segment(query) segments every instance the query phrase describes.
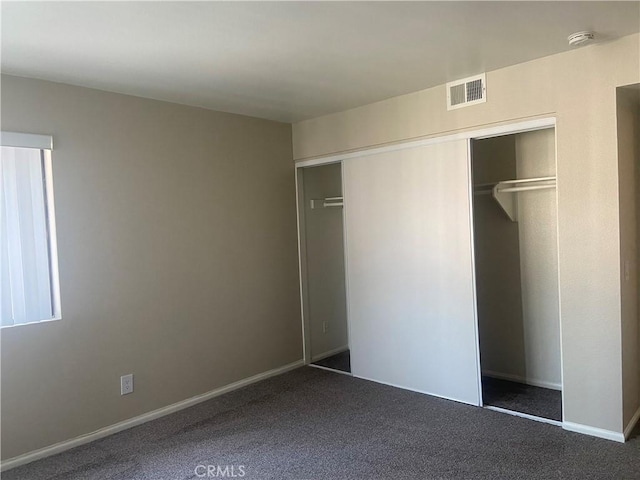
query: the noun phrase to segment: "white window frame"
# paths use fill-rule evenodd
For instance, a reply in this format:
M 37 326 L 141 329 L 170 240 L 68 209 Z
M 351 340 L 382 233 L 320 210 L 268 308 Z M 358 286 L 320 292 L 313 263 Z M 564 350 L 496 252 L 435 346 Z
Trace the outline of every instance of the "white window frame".
M 47 217 L 48 229 L 49 261 L 51 288 L 52 317 L 45 319 L 10 325 L 0 326 L 1 329 L 29 326 L 62 319 L 59 276 L 57 239 L 53 185 L 52 159 L 51 154 L 53 147 L 53 136 L 36 134 L 1 131 L 0 136 L 0 145 L 6 147 L 27 148 L 38 149 L 43 152 L 43 159 L 45 186 L 45 209 Z

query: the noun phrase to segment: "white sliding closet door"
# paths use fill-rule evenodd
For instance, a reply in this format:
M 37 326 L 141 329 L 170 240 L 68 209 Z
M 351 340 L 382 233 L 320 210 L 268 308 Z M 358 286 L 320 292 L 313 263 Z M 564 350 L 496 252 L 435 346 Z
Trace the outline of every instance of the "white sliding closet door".
M 349 159 L 344 162 L 344 189 L 349 327 L 352 371 L 354 376 L 477 405 L 480 404 L 476 331 L 474 304 L 467 140 L 435 144 Z

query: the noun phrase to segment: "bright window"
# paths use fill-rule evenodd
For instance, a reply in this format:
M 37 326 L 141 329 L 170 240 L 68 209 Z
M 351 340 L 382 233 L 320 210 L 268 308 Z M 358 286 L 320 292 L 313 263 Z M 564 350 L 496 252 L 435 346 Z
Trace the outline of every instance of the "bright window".
M 0 301 L 0 325 L 4 327 L 60 318 L 60 309 L 54 212 L 51 170 L 51 137 L 43 136 L 2 132 L 0 151 L 0 278 L 1 282 Z

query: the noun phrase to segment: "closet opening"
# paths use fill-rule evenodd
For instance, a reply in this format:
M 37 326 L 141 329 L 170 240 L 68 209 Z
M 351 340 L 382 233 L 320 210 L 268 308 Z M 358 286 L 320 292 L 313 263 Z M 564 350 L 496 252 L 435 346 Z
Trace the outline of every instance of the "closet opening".
M 480 359 L 482 403 L 485 407 L 561 425 L 562 419 L 562 381 L 558 270 L 555 129 L 547 128 L 542 130 L 471 140 L 471 153 L 473 193 L 473 222 L 476 294 Z
M 344 226 L 342 180 L 342 163 L 333 163 L 324 165 L 301 168 L 297 170 L 301 289 L 303 316 L 303 329 L 305 353 L 305 363 L 320 368 L 351 374 L 347 312 L 344 237 Z

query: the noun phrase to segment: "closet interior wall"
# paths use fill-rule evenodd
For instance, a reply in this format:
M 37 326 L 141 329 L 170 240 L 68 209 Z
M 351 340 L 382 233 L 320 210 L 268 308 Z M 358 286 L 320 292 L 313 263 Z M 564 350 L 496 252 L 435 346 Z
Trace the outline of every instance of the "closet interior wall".
M 629 434 L 629 426 L 640 412 L 640 250 L 640 84 L 617 88 L 616 96 L 617 104 L 617 127 L 620 223 L 620 280 L 621 290 L 620 294 L 622 319 L 622 369 L 623 391 L 623 426 Z
M 520 263 L 520 252 L 518 224 L 509 220 L 490 194 L 474 195 L 474 226 L 477 300 L 482 374 L 526 377 L 525 349 Z M 479 185 L 496 183 L 500 181 L 516 178 L 515 136 L 502 136 L 473 142 L 473 172 L 474 190 Z
M 307 360 L 314 361 L 348 349 L 348 336 L 345 283 L 344 238 L 343 212 L 341 207 L 323 207 L 323 199 L 342 196 L 342 184 L 341 163 L 335 163 L 314 167 L 303 168 L 299 177 L 302 187 L 303 214 L 301 220 L 301 226 L 304 231 L 304 262 L 306 267 L 303 275 L 306 333 L 306 344 L 310 351 Z M 312 200 L 315 204 L 313 209 L 311 204 Z
M 474 228 L 478 317 L 482 373 L 487 375 L 560 390 L 562 384 L 559 310 L 557 244 L 557 209 L 555 188 L 512 194 L 517 196 L 517 222 L 512 221 L 501 209 L 491 194 L 474 194 Z M 480 185 L 515 179 L 555 176 L 555 129 L 542 130 L 472 141 L 474 191 Z

